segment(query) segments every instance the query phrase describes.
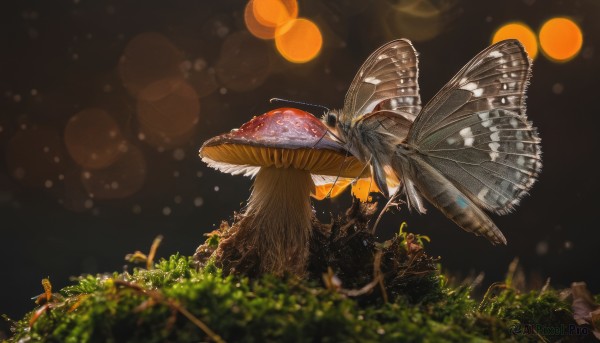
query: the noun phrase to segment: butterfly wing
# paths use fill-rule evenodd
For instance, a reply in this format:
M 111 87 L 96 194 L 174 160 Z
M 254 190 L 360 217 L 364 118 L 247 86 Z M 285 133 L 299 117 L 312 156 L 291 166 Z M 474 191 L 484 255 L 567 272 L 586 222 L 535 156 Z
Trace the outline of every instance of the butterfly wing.
M 465 214 L 464 208 L 476 206 L 502 214 L 511 210 L 533 185 L 541 168 L 541 151 L 536 130 L 527 120 L 525 113 L 525 92 L 531 72 L 531 62 L 521 44 L 515 40 L 507 40 L 495 44 L 484 50 L 468 63 L 425 107 L 412 126 L 408 136 L 408 144 L 416 148 L 422 161 L 433 168 L 448 181 L 446 188 L 440 183 L 441 189 L 434 189 L 430 186 L 422 186 L 420 190 L 432 202 L 452 219 Z M 467 223 L 465 218 L 455 222 L 468 231 L 474 231 L 478 223 L 494 231 L 487 223 L 489 219 L 481 210 L 469 216 Z M 449 200 L 436 203 L 435 194 L 448 193 L 450 188 L 456 189 L 452 192 L 455 201 L 466 206 L 450 206 Z
M 353 120 L 359 118 L 376 110 L 385 110 L 405 113 L 413 119 L 419 113 L 421 106 L 418 83 L 418 61 L 417 54 L 409 40 L 401 39 L 389 42 L 372 53 L 361 67 L 353 80 L 345 98 L 343 112 Z

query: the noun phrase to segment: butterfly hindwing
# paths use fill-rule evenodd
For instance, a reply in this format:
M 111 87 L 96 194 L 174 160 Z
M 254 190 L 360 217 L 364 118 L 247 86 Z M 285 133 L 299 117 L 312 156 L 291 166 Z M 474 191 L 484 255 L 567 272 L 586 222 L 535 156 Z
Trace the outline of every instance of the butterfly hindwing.
M 541 152 L 537 132 L 526 119 L 524 106 L 525 92 L 530 72 L 530 61 L 520 43 L 515 40 L 507 40 L 493 45 L 478 55 L 457 74 L 424 109 L 415 122 L 409 134 L 409 143 L 417 148 L 425 161 L 438 170 L 476 205 L 501 214 L 510 211 L 528 191 L 537 178 L 541 165 Z
M 421 106 L 418 83 L 418 60 L 416 51 L 408 40 L 402 39 L 387 43 L 370 55 L 361 67 L 352 82 L 345 99 L 343 113 L 353 119 L 358 118 L 375 110 L 386 110 L 403 112 L 415 116 L 419 113 Z

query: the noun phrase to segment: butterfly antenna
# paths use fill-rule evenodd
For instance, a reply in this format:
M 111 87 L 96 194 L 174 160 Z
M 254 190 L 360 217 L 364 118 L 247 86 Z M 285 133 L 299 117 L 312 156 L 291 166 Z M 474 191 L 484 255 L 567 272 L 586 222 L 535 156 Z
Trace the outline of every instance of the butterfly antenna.
M 350 152 L 346 151 L 346 155 L 344 161 L 340 164 L 340 168 L 336 177 L 330 189 L 325 197 L 327 198 L 330 197 L 333 190 L 336 184 L 340 177 L 341 172 L 344 166 L 349 155 L 349 153 Z
M 331 110 L 330 109 L 322 105 L 308 103 L 306 102 L 297 101 L 293 100 L 278 98 L 272 98 L 268 101 L 271 103 L 277 103 L 275 102 L 284 103 L 293 104 L 319 108 L 325 110 L 325 112 L 329 112 Z

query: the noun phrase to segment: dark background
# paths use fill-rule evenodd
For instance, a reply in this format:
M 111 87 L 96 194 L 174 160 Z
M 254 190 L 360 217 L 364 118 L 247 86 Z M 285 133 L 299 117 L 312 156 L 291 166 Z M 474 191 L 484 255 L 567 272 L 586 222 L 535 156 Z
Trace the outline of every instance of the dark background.
M 235 127 L 276 106 L 268 103 L 269 98 L 277 96 L 340 108 L 348 86 L 361 63 L 377 46 L 397 37 L 411 38 L 420 54 L 420 81 L 422 98 L 426 102 L 475 54 L 490 44 L 492 33 L 505 22 L 519 20 L 537 30 L 544 21 L 555 16 L 569 16 L 581 26 L 584 36 L 583 50 L 573 60 L 562 64 L 549 61 L 540 54 L 535 61 L 532 81 L 528 94 L 528 115 L 541 131 L 544 167 L 539 181 L 514 214 L 492 217 L 508 238 L 508 246 L 496 247 L 461 230 L 432 208 L 426 216 L 409 215 L 407 211 L 387 215 L 380 227 L 381 239 L 390 237 L 406 219 L 410 231 L 431 236 L 427 249 L 433 255 L 440 255 L 443 268 L 456 275 L 484 271 L 486 283 L 501 280 L 512 258 L 517 257 L 533 285 L 550 277 L 553 285 L 561 288 L 575 281 L 586 281 L 594 293 L 600 292 L 598 269 L 600 232 L 597 219 L 599 182 L 597 169 L 600 80 L 600 3 L 594 0 L 544 1 L 395 1 L 404 9 L 394 14 L 385 0 L 303 1 L 299 3 L 300 16 L 313 20 L 323 32 L 323 49 L 317 58 L 306 64 L 291 64 L 279 56 L 272 41 L 257 40 L 246 32 L 243 17 L 246 1 L 22 1 L 2 2 L 0 43 L 0 312 L 17 319 L 34 306 L 30 298 L 42 292 L 41 279 L 49 276 L 56 290 L 68 284 L 70 276 L 118 270 L 124 265 L 123 256 L 135 250 L 147 251 L 155 235 L 165 235 L 157 256 L 162 257 L 178 252 L 191 255 L 207 233 L 242 207 L 249 194 L 250 179 L 209 170 L 196 155 L 202 141 Z M 105 110 L 127 151 L 111 168 L 90 171 L 72 158 L 65 132 L 71 117 L 92 107 Z M 145 126 L 132 77 L 140 77 L 137 68 L 153 73 L 176 73 L 193 90 L 163 106 L 158 115 L 176 122 L 186 132 L 167 132 L 178 139 L 151 136 L 151 131 L 161 132 L 155 121 Z M 160 65 L 161 53 L 126 52 L 133 37 L 152 31 L 167 38 L 161 44 L 173 50 L 172 65 Z M 330 212 L 339 213 L 350 203 L 348 193 L 339 199 L 314 202 L 320 218 L 327 221 Z M 95 135 L 104 134 L 100 123 L 86 127 Z M 93 182 L 82 181 L 82 174 L 90 176 Z

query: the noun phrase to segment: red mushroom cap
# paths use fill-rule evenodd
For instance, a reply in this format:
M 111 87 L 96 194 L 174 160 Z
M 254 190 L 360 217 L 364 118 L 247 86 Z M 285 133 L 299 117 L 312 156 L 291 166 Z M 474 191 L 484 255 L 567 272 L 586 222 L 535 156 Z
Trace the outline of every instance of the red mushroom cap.
M 365 170 L 364 165 L 346 151 L 342 145 L 331 139 L 327 132 L 327 128 L 313 115 L 302 110 L 290 108 L 282 108 L 274 110 L 253 118 L 238 129 L 212 138 L 205 142 L 199 152 L 201 158 L 211 166 L 222 171 L 234 174 L 253 174 L 261 167 L 293 168 L 309 171 L 314 174 L 347 177 L 355 178 Z

